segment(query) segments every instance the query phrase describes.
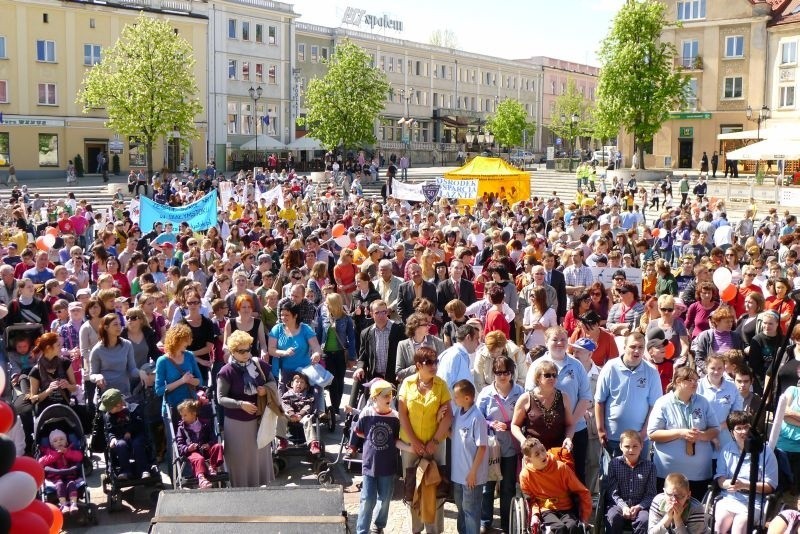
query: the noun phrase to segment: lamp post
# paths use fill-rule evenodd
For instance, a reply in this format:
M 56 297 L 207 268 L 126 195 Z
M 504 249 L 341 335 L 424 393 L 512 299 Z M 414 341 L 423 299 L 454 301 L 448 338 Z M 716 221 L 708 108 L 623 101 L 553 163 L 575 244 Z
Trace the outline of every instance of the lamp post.
M 479 154 L 486 144 L 493 145 L 494 139 L 494 135 L 488 131 L 485 134 L 482 128 L 480 128 L 477 135 L 470 130 L 466 133 L 465 139 L 468 145 L 472 146 L 471 145 L 477 140 L 479 147 Z
M 568 170 L 572 173 L 572 161 L 573 155 L 575 148 L 575 138 L 577 125 L 580 119 L 577 113 L 573 113 L 569 119 L 569 121 L 566 115 L 562 113 L 560 117 L 561 122 L 565 126 L 569 126 L 569 136 L 571 144 L 571 148 L 568 154 L 569 164 Z
M 257 167 L 259 162 L 258 161 L 259 157 L 258 148 L 258 125 L 257 102 L 262 96 L 263 90 L 261 86 L 257 86 L 255 89 L 251 86 L 248 91 L 250 97 L 254 103 L 253 111 L 254 121 L 255 149 L 256 155 L 255 167 Z
M 760 136 L 760 132 L 761 124 L 766 122 L 770 117 L 771 110 L 765 103 L 759 111 L 757 117 L 753 118 L 753 111 L 752 107 L 748 105 L 746 109 L 746 118 L 750 121 L 757 123 L 757 142 L 761 140 Z M 758 175 L 760 161 L 756 162 L 755 174 Z
M 402 126 L 402 138 L 406 150 L 408 150 L 410 140 L 411 128 L 414 122 L 414 119 L 410 117 L 409 106 L 411 98 L 414 92 L 413 86 L 408 88 L 402 88 L 399 92 L 405 103 L 404 112 L 404 116 L 397 121 L 397 124 Z M 406 131 L 406 127 L 408 127 L 408 131 Z

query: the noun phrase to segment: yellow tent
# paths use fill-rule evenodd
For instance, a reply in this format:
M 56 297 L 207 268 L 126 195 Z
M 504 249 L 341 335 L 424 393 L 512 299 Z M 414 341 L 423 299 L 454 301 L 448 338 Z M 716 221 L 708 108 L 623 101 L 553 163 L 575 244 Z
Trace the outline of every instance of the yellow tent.
M 477 156 L 458 169 L 447 173 L 443 177 L 452 180 L 477 180 L 478 184 L 477 193 L 479 199 L 492 193 L 499 201 L 504 199 L 512 204 L 524 200 L 530 200 L 530 183 L 531 177 L 529 172 L 519 170 L 498 157 L 487 157 Z

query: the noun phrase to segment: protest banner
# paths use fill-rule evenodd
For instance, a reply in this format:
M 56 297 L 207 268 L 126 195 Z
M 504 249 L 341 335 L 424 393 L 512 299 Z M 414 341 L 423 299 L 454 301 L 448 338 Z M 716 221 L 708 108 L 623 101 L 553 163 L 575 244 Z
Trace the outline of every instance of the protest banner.
M 217 212 L 216 191 L 211 191 L 198 201 L 182 207 L 174 207 L 158 204 L 146 197 L 140 197 L 140 226 L 143 231 L 150 231 L 156 222 L 170 222 L 177 227 L 181 222 L 187 222 L 193 231 L 199 231 L 207 229 L 217 224 Z
M 478 194 L 478 180 L 462 179 L 464 180 L 452 180 L 441 177 L 436 177 L 436 184 L 439 185 L 439 197 L 442 198 L 469 199 L 473 200 L 477 199 Z
M 417 184 L 405 183 L 398 180 L 393 180 L 392 185 L 392 191 L 391 196 L 396 199 L 421 202 L 426 200 L 422 190 L 422 184 Z
M 263 199 L 266 201 L 266 205 L 269 206 L 272 204 L 273 200 L 277 200 L 277 205 L 282 209 L 284 209 L 284 197 L 281 185 L 277 185 L 269 190 L 265 192 L 258 195 L 259 200 L 258 201 L 260 205 L 261 199 Z

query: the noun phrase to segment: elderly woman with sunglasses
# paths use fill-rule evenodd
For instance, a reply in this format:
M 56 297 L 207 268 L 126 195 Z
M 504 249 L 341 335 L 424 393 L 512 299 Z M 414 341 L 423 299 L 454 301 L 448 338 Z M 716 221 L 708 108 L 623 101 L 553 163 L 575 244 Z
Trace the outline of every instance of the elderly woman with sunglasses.
M 428 333 L 432 322 L 427 315 L 421 313 L 415 312 L 407 319 L 405 327 L 405 331 L 407 338 L 400 341 L 397 348 L 396 375 L 398 382 L 417 372 L 414 359 L 417 349 L 424 346 L 429 347 L 434 349 L 437 355 L 442 353 L 445 349 L 444 345 L 441 339 Z
M 652 319 L 647 325 L 646 331 L 649 332 L 658 329 L 664 332 L 665 338 L 673 344 L 675 350 L 674 355 L 675 360 L 687 361 L 690 343 L 687 329 L 682 319 L 677 316 L 675 298 L 669 294 L 665 294 L 658 297 L 657 302 L 657 308 L 660 315 L 657 319 Z
M 630 282 L 623 282 L 618 285 L 616 290 L 620 297 L 620 301 L 614 304 L 609 311 L 608 319 L 606 327 L 613 334 L 619 336 L 626 336 L 639 326 L 642 315 L 645 313 L 645 307 L 639 300 L 638 290 L 637 286 Z
M 452 418 L 450 406 L 451 395 L 446 382 L 436 375 L 438 364 L 437 354 L 432 348 L 423 346 L 415 351 L 414 360 L 416 372 L 403 381 L 398 391 L 398 411 L 401 425 L 400 440 L 409 446 L 407 450 L 401 452 L 403 472 L 414 466 L 419 459 L 432 457 L 440 466 L 446 462 L 446 452 L 443 442 L 450 430 Z M 412 532 L 422 532 L 423 526 L 427 532 L 444 532 L 444 512 L 443 499 L 437 499 L 435 523 L 427 525 L 423 524 L 419 511 L 408 504 L 408 509 L 411 521 Z M 442 419 L 438 416 L 442 407 Z

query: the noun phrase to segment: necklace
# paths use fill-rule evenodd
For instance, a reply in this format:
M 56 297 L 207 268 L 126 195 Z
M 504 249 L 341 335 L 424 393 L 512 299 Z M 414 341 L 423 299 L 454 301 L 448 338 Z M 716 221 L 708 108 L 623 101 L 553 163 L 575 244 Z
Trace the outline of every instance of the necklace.
M 555 422 L 558 414 L 557 409 L 561 396 L 560 391 L 556 389 L 551 405 L 547 408 L 542 401 L 538 398 L 537 394 L 531 394 L 532 400 L 541 411 L 543 420 L 546 428 L 551 428 Z
M 430 389 L 432 385 L 433 381 L 433 377 L 427 382 L 422 381 L 421 378 L 418 381 L 418 386 L 420 386 L 424 389 Z

